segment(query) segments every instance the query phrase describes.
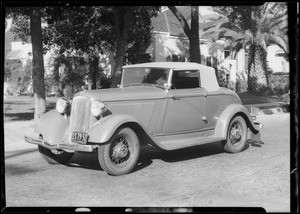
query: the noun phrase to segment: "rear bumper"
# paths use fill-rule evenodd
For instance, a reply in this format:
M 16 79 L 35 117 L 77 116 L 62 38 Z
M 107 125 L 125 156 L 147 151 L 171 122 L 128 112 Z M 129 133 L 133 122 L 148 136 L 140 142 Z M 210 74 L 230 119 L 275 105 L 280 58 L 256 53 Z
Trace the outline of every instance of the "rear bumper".
M 255 133 L 250 130 L 252 129 L 248 129 L 248 134 L 247 139 L 253 141 L 257 142 L 261 142 L 261 138 L 260 129 L 264 128 L 262 127 L 264 126 L 260 123 L 256 122 L 254 122 L 255 127 L 254 128 L 258 131 L 255 135 Z
M 261 123 L 255 122 L 254 121 L 255 128 L 258 130 L 263 128 L 263 125 Z
M 33 144 L 42 146 L 48 149 L 56 149 L 72 151 L 93 152 L 97 145 L 90 145 L 72 144 L 58 144 L 52 145 L 41 139 L 33 138 L 34 137 L 25 136 L 25 142 L 27 142 Z

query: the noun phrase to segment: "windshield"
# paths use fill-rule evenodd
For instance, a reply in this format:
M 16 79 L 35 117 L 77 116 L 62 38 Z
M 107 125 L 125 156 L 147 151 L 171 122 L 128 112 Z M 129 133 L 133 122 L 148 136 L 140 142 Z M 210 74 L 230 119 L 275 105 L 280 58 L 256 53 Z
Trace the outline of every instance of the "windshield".
M 152 84 L 157 85 L 164 86 L 164 84 L 168 82 L 169 74 L 170 69 L 162 68 L 150 68 L 140 67 L 136 68 L 127 68 L 123 69 L 122 84 L 124 86 L 130 85 L 145 84 Z

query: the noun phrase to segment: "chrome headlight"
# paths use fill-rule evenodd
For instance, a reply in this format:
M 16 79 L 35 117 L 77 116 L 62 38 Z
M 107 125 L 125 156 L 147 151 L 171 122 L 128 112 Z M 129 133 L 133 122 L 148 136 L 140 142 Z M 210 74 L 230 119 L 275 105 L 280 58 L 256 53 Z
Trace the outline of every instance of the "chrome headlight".
M 102 116 L 107 110 L 106 106 L 102 102 L 95 100 L 97 101 L 93 101 L 91 105 L 91 112 L 95 117 Z
M 70 100 L 68 100 L 65 98 L 59 98 L 56 103 L 56 110 L 60 113 L 62 114 L 66 112 L 70 109 L 71 105 L 69 101 Z

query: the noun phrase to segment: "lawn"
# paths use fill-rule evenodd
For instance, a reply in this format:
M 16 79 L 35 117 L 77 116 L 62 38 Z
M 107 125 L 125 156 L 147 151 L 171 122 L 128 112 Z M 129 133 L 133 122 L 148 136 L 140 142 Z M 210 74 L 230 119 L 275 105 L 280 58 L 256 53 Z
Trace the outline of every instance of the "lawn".
M 29 96 L 6 96 L 4 100 L 4 104 L 3 108 L 4 114 L 4 122 L 26 121 L 34 119 L 34 98 Z M 280 97 L 278 96 L 260 96 L 252 95 L 248 93 L 239 93 L 239 95 L 244 105 L 255 104 L 271 103 L 275 103 L 280 101 Z M 56 97 L 47 97 L 46 100 L 46 111 L 48 111 L 55 108 L 55 104 L 57 99 L 59 98 Z
M 4 122 L 5 122 L 25 121 L 34 119 L 34 98 L 29 96 L 5 96 L 4 101 L 3 111 L 4 113 Z M 46 111 L 48 111 L 55 108 L 55 104 L 57 99 L 56 97 L 47 97 L 46 100 Z
M 255 95 L 245 92 L 241 93 L 238 93 L 238 94 L 242 101 L 243 105 L 258 104 L 271 103 L 275 103 L 280 102 L 281 96 L 276 95 L 270 96 L 263 95 L 259 96 Z

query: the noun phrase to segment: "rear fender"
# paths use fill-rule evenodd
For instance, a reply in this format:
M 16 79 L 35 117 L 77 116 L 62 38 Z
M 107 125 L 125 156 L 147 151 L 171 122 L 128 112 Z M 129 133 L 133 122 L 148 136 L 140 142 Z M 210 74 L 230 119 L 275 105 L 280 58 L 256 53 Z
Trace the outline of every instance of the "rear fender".
M 243 105 L 239 104 L 231 104 L 225 108 L 218 119 L 215 130 L 215 136 L 220 137 L 226 139 L 227 137 L 227 131 L 229 124 L 231 120 L 235 115 L 239 115 L 243 117 L 246 123 L 248 128 L 250 129 L 249 131 L 251 135 L 252 136 L 256 135 L 257 137 L 259 134 L 259 130 L 257 126 L 254 123 L 251 117 L 249 112 Z M 248 139 L 249 137 L 249 132 L 248 134 Z
M 129 115 L 116 114 L 112 114 L 102 118 L 93 125 L 88 131 L 89 138 L 89 142 L 96 143 L 104 143 L 108 141 L 113 135 L 118 128 L 123 125 L 123 124 L 132 122 L 137 123 L 140 125 L 136 119 Z
M 58 142 L 62 142 L 66 140 L 67 140 L 68 131 L 69 125 L 70 120 L 59 113 L 55 110 L 51 110 L 44 114 L 42 116 L 38 121 L 35 127 L 35 132 L 44 136 L 42 137 L 50 144 L 57 144 Z

